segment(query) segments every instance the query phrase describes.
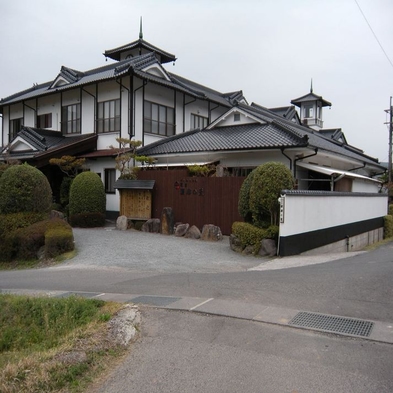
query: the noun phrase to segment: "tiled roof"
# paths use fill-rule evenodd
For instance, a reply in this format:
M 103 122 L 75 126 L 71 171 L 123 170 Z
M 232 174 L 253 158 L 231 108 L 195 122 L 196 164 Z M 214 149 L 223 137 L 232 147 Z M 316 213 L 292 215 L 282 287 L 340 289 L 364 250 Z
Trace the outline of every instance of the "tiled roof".
M 194 130 L 159 141 L 138 149 L 138 154 L 151 155 L 212 151 L 246 150 L 259 149 L 269 149 L 289 147 L 303 147 L 307 145 L 307 138 L 302 139 L 295 134 L 288 131 L 275 122 L 268 124 L 250 124 L 235 126 L 218 127 L 210 130 Z
M 144 48 L 151 51 L 158 53 L 161 57 L 163 63 L 169 62 L 171 61 L 175 61 L 176 59 L 175 55 L 174 55 L 159 48 L 142 39 L 140 39 L 127 44 L 110 50 L 106 50 L 104 53 L 105 56 L 111 58 L 115 60 L 120 60 L 120 54 L 125 51 L 131 50 L 137 48 Z
M 203 99 L 208 99 L 223 106 L 230 107 L 232 104 L 231 99 L 224 94 L 191 81 L 174 74 L 168 73 L 170 80 L 159 77 L 143 71 L 144 68 L 155 63 L 159 64 L 154 52 L 143 55 L 104 66 L 83 72 L 74 70 L 70 68 L 62 66 L 59 75 L 52 81 L 41 84 L 8 97 L 0 100 L 0 106 L 18 102 L 82 86 L 105 80 L 109 80 L 126 75 L 132 70 L 134 74 L 146 80 L 172 88 L 189 95 Z M 68 83 L 51 88 L 54 82 L 60 76 L 65 79 Z

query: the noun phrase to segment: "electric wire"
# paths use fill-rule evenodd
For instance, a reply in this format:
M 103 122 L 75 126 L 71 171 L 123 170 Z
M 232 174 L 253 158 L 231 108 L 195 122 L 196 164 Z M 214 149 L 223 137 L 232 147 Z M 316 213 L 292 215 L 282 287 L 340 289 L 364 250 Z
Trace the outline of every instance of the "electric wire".
M 393 63 L 384 49 L 376 34 L 370 24 L 360 6 L 357 0 L 354 0 L 358 7 L 366 22 L 380 47 L 390 64 L 393 68 Z

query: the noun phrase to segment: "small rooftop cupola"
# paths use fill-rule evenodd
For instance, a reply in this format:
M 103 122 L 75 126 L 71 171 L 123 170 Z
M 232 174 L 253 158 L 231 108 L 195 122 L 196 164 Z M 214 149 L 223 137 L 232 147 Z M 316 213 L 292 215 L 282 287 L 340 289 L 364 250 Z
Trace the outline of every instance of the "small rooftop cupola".
M 316 130 L 323 128 L 322 108 L 328 106 L 330 107 L 332 104 L 326 100 L 312 92 L 313 90 L 312 79 L 311 81 L 310 92 L 303 96 L 292 100 L 291 103 L 296 106 L 300 108 L 300 118 L 302 123 Z
M 175 55 L 167 52 L 149 43 L 143 39 L 142 22 L 142 17 L 140 20 L 140 24 L 139 39 L 123 46 L 105 51 L 103 55 L 107 58 L 110 58 L 117 61 L 121 61 L 128 58 L 132 58 L 153 52 L 155 53 L 157 58 L 161 64 L 171 62 L 175 63 L 176 59 Z

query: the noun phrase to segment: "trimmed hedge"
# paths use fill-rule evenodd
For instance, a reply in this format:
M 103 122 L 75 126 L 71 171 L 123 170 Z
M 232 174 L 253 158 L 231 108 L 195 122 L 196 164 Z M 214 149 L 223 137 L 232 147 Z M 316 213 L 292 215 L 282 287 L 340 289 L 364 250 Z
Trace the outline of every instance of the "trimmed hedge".
M 103 184 L 100 178 L 96 173 L 90 172 L 81 172 L 72 182 L 70 190 L 69 205 L 70 224 L 73 226 L 86 227 L 104 226 L 105 222 L 106 196 Z
M 232 234 L 236 236 L 240 241 L 243 248 L 250 246 L 254 246 L 254 253 L 257 253 L 259 250 L 261 241 L 264 239 L 272 239 L 277 240 L 279 230 L 278 226 L 271 226 L 266 229 L 262 229 L 255 226 L 251 224 L 243 222 L 234 222 L 232 225 Z
M 388 215 L 393 216 L 393 204 L 389 204 L 388 209 Z
M 44 174 L 37 169 L 27 164 L 21 165 L 14 165 L 5 170 L 0 179 L 0 213 L 6 214 L 22 212 L 49 212 L 52 202 L 52 191 L 48 181 Z
M 393 237 L 393 215 L 388 215 L 384 216 L 384 239 L 390 238 Z
M 250 207 L 249 201 L 250 199 L 250 189 L 252 184 L 253 178 L 255 174 L 255 170 L 253 170 L 246 178 L 243 183 L 240 189 L 239 194 L 238 211 L 241 217 L 243 217 L 244 221 L 248 223 L 252 223 L 252 213 Z
M 37 253 L 44 246 L 44 256 L 48 258 L 54 257 L 68 251 L 72 251 L 74 247 L 73 235 L 71 226 L 66 221 L 57 218 L 40 221 L 26 227 L 17 229 L 3 237 L 4 241 L 3 251 L 0 255 L 0 261 L 24 260 L 38 259 Z

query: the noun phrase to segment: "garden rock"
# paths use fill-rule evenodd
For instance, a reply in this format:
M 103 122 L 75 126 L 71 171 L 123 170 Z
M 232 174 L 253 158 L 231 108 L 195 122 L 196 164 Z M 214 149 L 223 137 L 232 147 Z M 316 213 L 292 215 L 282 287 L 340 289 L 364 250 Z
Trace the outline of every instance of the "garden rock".
M 246 255 L 250 255 L 254 254 L 254 246 L 250 245 L 248 246 L 246 246 L 242 252 L 242 254 Z
M 116 229 L 121 230 L 127 230 L 128 228 L 128 218 L 126 216 L 122 215 L 123 216 L 119 216 L 116 221 Z
M 64 213 L 61 212 L 56 210 L 51 210 L 50 215 L 51 220 L 53 218 L 65 219 L 64 218 Z
M 174 216 L 173 209 L 170 207 L 164 207 L 161 216 L 161 226 L 160 230 L 161 234 L 168 235 L 172 235 L 174 232 Z
M 208 225 L 204 225 L 202 230 L 201 239 L 205 241 L 218 241 L 223 239 L 223 236 L 221 231 L 219 227 L 211 224 L 206 224 Z
M 186 238 L 195 239 L 200 239 L 201 237 L 201 233 L 199 229 L 194 225 L 187 230 L 187 231 L 184 237 Z
M 141 316 L 139 311 L 137 307 L 132 305 L 128 304 L 115 315 L 108 323 L 108 337 L 111 342 L 117 345 L 125 347 L 134 339 L 137 333 L 137 328 L 141 321 Z
M 189 229 L 189 225 L 188 223 L 186 224 L 180 224 L 176 226 L 175 232 L 175 236 L 180 237 L 184 236 L 188 230 Z
M 240 239 L 233 234 L 231 234 L 229 238 L 230 247 L 233 251 L 241 253 L 243 251 L 243 247 L 241 243 Z
M 150 219 L 148 220 L 142 225 L 141 230 L 143 232 L 156 233 L 160 233 L 161 222 L 160 219 L 154 218 L 155 219 Z
M 277 255 L 277 250 L 275 241 L 272 239 L 264 239 L 261 241 L 261 245 L 259 253 L 260 256 L 273 256 Z

